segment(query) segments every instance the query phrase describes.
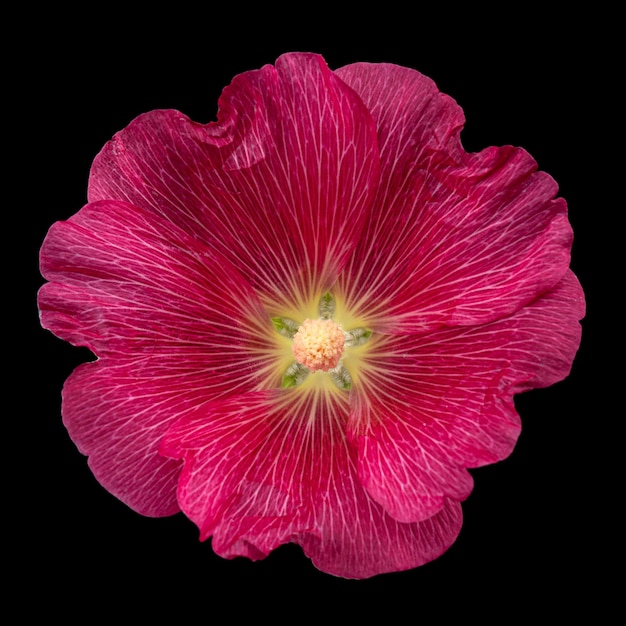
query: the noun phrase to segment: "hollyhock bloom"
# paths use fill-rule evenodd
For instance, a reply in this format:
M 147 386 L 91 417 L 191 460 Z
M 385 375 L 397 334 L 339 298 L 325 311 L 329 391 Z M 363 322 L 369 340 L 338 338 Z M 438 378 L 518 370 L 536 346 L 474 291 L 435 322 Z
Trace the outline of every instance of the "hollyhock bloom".
M 513 395 L 560 381 L 568 374 L 579 343 L 584 301 L 580 285 L 569 268 L 572 237 L 565 201 L 557 196 L 557 185 L 523 149 L 504 145 L 468 154 L 459 140 L 464 118 L 460 107 L 418 71 L 393 65 L 358 63 L 331 72 L 319 55 L 292 53 L 263 68 L 238 75 L 220 96 L 218 121 L 202 125 L 173 110 L 157 110 L 141 115 L 104 146 L 91 168 L 87 204 L 68 220 L 52 226 L 41 249 L 42 286 L 38 299 L 43 326 L 70 343 L 90 348 L 98 358 L 75 369 L 63 388 L 63 422 L 101 484 L 136 511 L 149 516 L 168 516 L 182 509 L 220 556 L 259 559 L 286 542 L 299 544 L 319 570 L 355 579 L 419 566 L 439 556 L 453 543 L 461 527 L 461 502 L 471 493 L 471 469 L 506 458 L 521 431 Z

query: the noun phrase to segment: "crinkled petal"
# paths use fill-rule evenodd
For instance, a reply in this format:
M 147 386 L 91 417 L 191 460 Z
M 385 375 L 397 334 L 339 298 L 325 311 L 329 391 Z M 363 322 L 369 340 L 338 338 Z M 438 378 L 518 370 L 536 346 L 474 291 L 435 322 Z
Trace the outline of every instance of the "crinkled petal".
M 227 261 L 163 218 L 123 202 L 104 201 L 88 205 L 67 221 L 53 224 L 41 249 L 41 270 L 49 281 L 40 289 L 39 302 L 42 325 L 63 339 L 92 349 L 102 360 L 80 367 L 68 381 L 64 389 L 63 418 L 71 436 L 81 451 L 88 456 L 95 474 L 105 487 L 140 512 L 148 514 L 167 514 L 175 508 L 175 463 L 157 456 L 158 441 L 171 421 L 197 405 L 217 397 L 263 386 L 277 376 L 272 352 L 270 319 L 250 286 Z
M 245 556 L 260 559 L 282 543 L 293 542 L 300 544 L 319 569 L 342 577 L 362 578 L 385 572 L 412 568 L 437 557 L 453 542 L 460 529 L 461 515 L 459 504 L 449 500 L 438 514 L 419 524 L 403 524 L 394 520 L 367 495 L 357 479 L 354 452 L 347 442 L 344 432 L 347 410 L 347 401 L 335 392 L 296 389 L 267 391 L 216 402 L 206 406 L 206 415 L 180 419 L 170 428 L 161 446 L 162 454 L 185 461 L 180 481 L 179 500 L 182 510 L 199 526 L 203 540 L 212 535 L 214 551 L 225 557 Z
M 374 204 L 377 208 L 369 220 L 355 254 L 341 278 L 342 299 L 371 327 L 384 332 L 422 332 L 442 326 L 482 324 L 504 317 L 554 287 L 568 269 L 572 236 L 565 200 L 556 197 L 558 187 L 551 177 L 537 170 L 537 164 L 526 151 L 509 146 L 488 148 L 478 153 L 466 153 L 459 139 L 465 116 L 454 100 L 438 91 L 432 80 L 413 70 L 389 64 L 358 64 L 342 67 L 336 74 L 359 93 L 377 123 L 381 160 L 381 184 Z
M 465 468 L 481 466 L 505 458 L 513 449 L 520 430 L 520 421 L 513 402 L 513 395 L 528 389 L 550 385 L 562 379 L 568 374 L 580 341 L 580 320 L 584 311 L 583 293 L 577 280 L 569 271 L 556 288 L 510 318 L 479 327 L 442 329 L 420 336 L 390 336 L 374 338 L 369 358 L 355 386 L 349 436 L 358 449 L 359 477 L 368 491 L 396 520 L 411 522 L 430 517 L 443 506 L 447 498 L 464 499 L 472 489 L 472 481 Z
M 140 116 L 106 145 L 94 162 L 90 177 L 89 200 L 122 199 L 156 212 L 205 242 L 233 263 L 274 308 L 283 309 L 331 285 L 354 248 L 370 206 L 378 179 L 378 148 L 374 123 L 359 97 L 330 71 L 321 57 L 312 54 L 288 54 L 279 58 L 275 65 L 238 75 L 221 96 L 218 122 L 202 125 L 173 110 L 154 111 Z

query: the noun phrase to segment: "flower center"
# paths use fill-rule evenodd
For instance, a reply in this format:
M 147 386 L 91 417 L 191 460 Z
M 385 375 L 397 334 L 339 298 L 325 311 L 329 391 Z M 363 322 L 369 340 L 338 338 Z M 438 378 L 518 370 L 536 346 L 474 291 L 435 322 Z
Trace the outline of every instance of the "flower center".
M 293 337 L 292 350 L 295 358 L 298 363 L 305 366 L 312 372 L 320 370 L 329 371 L 337 366 L 343 353 L 345 338 L 344 333 L 337 323 L 329 319 L 320 319 L 314 320 L 306 319 L 299 328 Z

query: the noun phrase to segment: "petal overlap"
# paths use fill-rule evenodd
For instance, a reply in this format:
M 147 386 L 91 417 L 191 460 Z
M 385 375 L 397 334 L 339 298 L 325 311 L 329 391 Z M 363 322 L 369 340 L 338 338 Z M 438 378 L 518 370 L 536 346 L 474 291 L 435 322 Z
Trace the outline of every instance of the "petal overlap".
M 68 381 L 64 391 L 63 419 L 74 441 L 85 454 L 99 479 L 114 493 L 143 512 L 168 514 L 175 506 L 173 463 L 157 455 L 158 442 L 169 422 L 192 407 L 214 398 L 269 384 L 267 380 L 275 376 L 269 318 L 253 290 L 228 262 L 170 223 L 157 216 L 122 202 L 103 201 L 87 205 L 67 222 L 59 222 L 51 228 L 41 250 L 43 275 L 50 281 L 40 289 L 39 302 L 42 325 L 68 341 L 91 349 L 101 360 L 80 367 Z M 160 504 L 169 498 L 151 495 L 154 483 L 169 491 L 170 504 Z
M 380 337 L 375 344 L 353 397 L 349 434 L 359 452 L 359 476 L 370 494 L 395 518 L 407 522 L 423 519 L 438 511 L 446 498 L 465 499 L 472 489 L 472 480 L 466 469 L 496 462 L 509 455 L 519 435 L 521 424 L 513 402 L 514 394 L 560 381 L 567 375 L 579 343 L 581 330 L 578 321 L 584 312 L 584 297 L 576 277 L 569 271 L 555 289 L 509 318 L 481 326 L 438 329 L 430 334 Z
M 367 218 L 378 181 L 378 149 L 374 122 L 359 97 L 338 78 L 317 55 L 305 54 L 280 57 L 275 65 L 238 75 L 221 96 L 218 121 L 205 125 L 194 123 L 177 111 L 157 110 L 139 117 L 105 146 L 94 162 L 90 175 L 89 200 L 120 199 L 154 211 L 207 243 L 234 264 L 275 310 L 283 311 L 331 287 L 352 252 Z
M 457 104 L 448 96 L 439 92 L 432 80 L 413 70 L 385 64 L 356 64 L 339 69 L 337 74 L 361 95 L 377 123 L 381 153 L 381 185 L 374 203 L 378 209 L 367 225 L 350 264 L 341 277 L 341 291 L 350 308 L 361 313 L 369 326 L 383 332 L 423 332 L 441 326 L 483 324 L 511 314 L 557 284 L 569 265 L 572 232 L 567 217 L 567 204 L 557 196 L 557 185 L 549 175 L 538 171 L 536 161 L 523 149 L 508 146 L 488 148 L 478 153 L 465 153 L 459 138 L 465 118 Z
M 461 518 L 459 504 L 448 500 L 439 513 L 423 523 L 403 524 L 394 520 L 366 494 L 356 475 L 354 452 L 345 437 L 346 399 L 338 395 L 299 394 L 291 389 L 250 394 L 206 406 L 206 415 L 181 419 L 169 429 L 161 448 L 165 455 L 185 460 L 178 491 L 181 507 L 200 528 L 202 538 L 213 536 L 212 547 L 225 557 L 244 556 L 260 559 L 282 542 L 297 542 L 320 569 L 349 578 L 363 578 L 378 572 L 407 569 L 432 560 L 454 540 L 460 528 Z

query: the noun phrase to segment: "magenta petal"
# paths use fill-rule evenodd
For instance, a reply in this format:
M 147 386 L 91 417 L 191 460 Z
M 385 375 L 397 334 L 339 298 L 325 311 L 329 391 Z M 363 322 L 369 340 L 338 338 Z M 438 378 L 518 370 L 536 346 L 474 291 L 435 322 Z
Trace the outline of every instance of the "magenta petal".
M 91 168 L 89 200 L 120 199 L 156 212 L 221 253 L 271 302 L 292 304 L 305 292 L 329 288 L 350 255 L 361 232 L 378 180 L 378 149 L 374 123 L 359 97 L 330 71 L 320 56 L 309 54 L 290 54 L 280 57 L 274 65 L 241 74 L 222 92 L 218 122 L 205 125 L 194 123 L 177 111 L 156 111 L 140 116 L 104 147 Z
M 449 497 L 462 502 L 470 493 L 473 486 L 472 478 L 466 470 L 452 460 L 450 451 L 446 450 L 445 440 L 433 439 L 430 430 L 424 427 L 425 420 L 420 420 L 419 409 L 405 409 L 401 406 L 391 406 L 384 409 L 381 421 L 375 422 L 365 435 L 356 437 L 359 459 L 359 477 L 371 496 L 382 505 L 391 516 L 401 522 L 408 523 L 427 519 L 441 510 Z
M 370 327 L 389 332 L 422 332 L 440 326 L 482 324 L 507 316 L 557 284 L 568 267 L 572 235 L 564 199 L 555 199 L 558 187 L 549 175 L 536 171 L 538 165 L 524 150 L 512 147 L 490 148 L 474 155 L 465 152 L 458 137 L 465 119 L 461 110 L 451 98 L 439 92 L 433 81 L 416 71 L 387 64 L 355 64 L 340 69 L 336 73 L 362 96 L 377 124 L 381 159 L 381 184 L 374 205 L 378 208 L 368 223 L 349 267 L 344 272 L 341 289 L 347 302 L 367 320 Z
M 188 410 L 188 398 L 178 389 L 168 388 L 164 381 L 158 379 L 158 368 L 138 370 L 136 363 L 117 361 L 114 366 L 101 361 L 82 365 L 75 370 L 64 385 L 62 409 L 63 421 L 72 439 L 82 453 L 88 457 L 89 466 L 97 480 L 111 493 L 139 513 L 150 516 L 168 516 L 180 510 L 176 498 L 176 490 L 180 467 L 180 462 L 162 458 L 158 453 L 158 443 L 171 420 Z
M 169 367 L 182 378 L 185 373 L 203 371 L 206 377 L 210 376 L 212 392 L 229 390 L 241 383 L 247 390 L 255 384 L 255 372 L 261 373 L 265 364 L 263 351 L 272 348 L 266 338 L 272 331 L 271 321 L 251 288 L 227 261 L 173 225 L 153 214 L 122 202 L 104 201 L 88 205 L 67 221 L 53 224 L 41 249 L 41 271 L 48 281 L 39 292 L 39 304 L 43 326 L 76 345 L 87 346 L 99 356 L 115 357 L 133 355 L 137 360 L 158 362 L 163 370 Z
M 170 422 L 212 398 L 267 383 L 269 337 L 272 330 L 270 320 L 249 285 L 224 259 L 160 217 L 122 202 L 101 202 L 88 205 L 69 220 L 52 225 L 41 251 L 41 272 L 50 281 L 40 289 L 39 298 L 42 325 L 73 344 L 90 347 L 102 360 L 82 366 L 69 378 L 64 390 L 63 416 L 70 435 L 82 452 L 89 456 L 94 473 L 107 489 L 141 512 L 153 515 L 168 514 L 177 509 L 175 494 L 177 464 L 158 455 L 158 442 Z
M 417 521 L 433 514 L 443 506 L 446 498 L 463 499 L 469 494 L 473 484 L 465 468 L 481 466 L 505 458 L 513 449 L 520 430 L 520 421 L 513 402 L 513 395 L 527 389 L 554 384 L 568 374 L 580 340 L 580 319 L 585 311 L 582 290 L 573 274 L 569 271 L 555 289 L 510 318 L 480 327 L 443 329 L 425 335 L 379 337 L 374 345 L 359 391 L 354 394 L 350 434 L 359 451 L 359 476 L 369 493 L 395 518 L 404 522 Z
M 460 528 L 461 516 L 459 504 L 448 500 L 439 513 L 423 523 L 402 524 L 393 519 L 367 495 L 357 478 L 354 451 L 346 441 L 344 431 L 347 408 L 343 399 L 333 396 L 321 397 L 296 390 L 284 390 L 245 395 L 206 405 L 206 415 L 181 419 L 170 428 L 160 448 L 164 455 L 185 460 L 178 491 L 181 509 L 200 527 L 202 539 L 213 535 L 212 546 L 217 553 L 229 558 L 241 555 L 260 559 L 283 542 L 299 543 L 317 567 L 326 572 L 350 578 L 362 578 L 385 572 L 411 568 L 436 558 L 453 542 Z

